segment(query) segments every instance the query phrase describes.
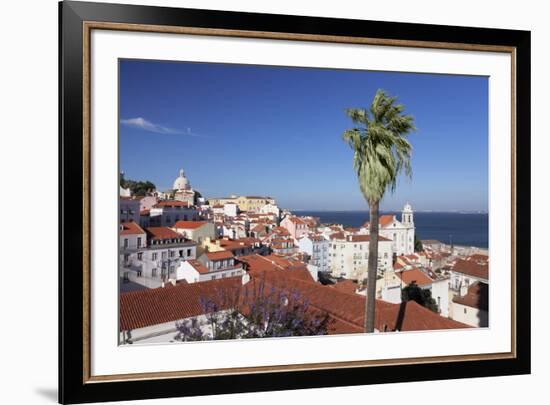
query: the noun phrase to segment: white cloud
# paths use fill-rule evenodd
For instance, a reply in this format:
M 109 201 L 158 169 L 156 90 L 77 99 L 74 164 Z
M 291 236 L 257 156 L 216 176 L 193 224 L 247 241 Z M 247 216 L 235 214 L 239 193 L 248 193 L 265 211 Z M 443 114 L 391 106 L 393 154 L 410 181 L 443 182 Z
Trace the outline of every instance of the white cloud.
M 121 124 L 132 127 L 141 129 L 146 131 L 163 134 L 182 134 L 182 132 L 178 130 L 171 128 L 165 127 L 151 122 L 141 117 L 136 117 L 138 118 L 122 119 Z
M 197 137 L 209 138 L 209 136 L 201 135 L 194 132 L 189 127 L 184 130 L 180 130 L 159 125 L 145 119 L 141 117 L 136 117 L 138 118 L 122 119 L 120 123 L 127 126 L 141 129 L 145 131 L 157 133 L 162 134 L 176 134 Z

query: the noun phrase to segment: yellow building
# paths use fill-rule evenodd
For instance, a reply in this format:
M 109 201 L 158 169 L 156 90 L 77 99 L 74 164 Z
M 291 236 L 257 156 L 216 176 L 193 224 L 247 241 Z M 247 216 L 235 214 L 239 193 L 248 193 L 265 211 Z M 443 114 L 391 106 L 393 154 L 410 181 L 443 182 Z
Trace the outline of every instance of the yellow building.
M 208 200 L 210 206 L 219 205 L 224 205 L 228 203 L 234 203 L 238 206 L 240 211 L 245 212 L 260 212 L 261 208 L 268 204 L 272 204 L 275 205 L 275 201 L 272 197 L 254 196 L 239 196 L 231 195 L 233 196 L 222 198 L 212 198 Z

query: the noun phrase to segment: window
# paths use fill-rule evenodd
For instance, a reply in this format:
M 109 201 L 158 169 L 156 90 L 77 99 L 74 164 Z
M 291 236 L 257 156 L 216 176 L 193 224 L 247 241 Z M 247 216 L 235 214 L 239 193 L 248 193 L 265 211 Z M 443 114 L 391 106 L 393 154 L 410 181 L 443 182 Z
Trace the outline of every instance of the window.
M 127 238 L 125 238 L 124 241 L 124 248 L 128 248 L 129 243 Z
M 152 277 L 156 277 L 157 275 L 157 269 L 155 268 L 154 267 L 151 271 L 151 273 Z
M 125 264 L 127 264 L 129 260 L 129 254 L 125 254 L 124 256 L 124 260 Z
M 137 272 L 137 277 L 142 277 L 142 272 L 143 271 L 139 270 Z
M 161 255 L 162 259 L 166 259 L 167 257 L 167 252 L 165 251 L 161 253 Z
M 141 261 L 142 259 L 143 261 L 143 253 L 141 252 L 140 251 L 137 255 L 137 259 Z
M 464 308 L 464 314 L 467 314 L 467 308 Z
M 152 253 L 151 258 L 153 260 L 157 260 L 158 256 L 158 253 L 154 252 L 156 253 Z
M 175 251 L 170 251 L 169 254 L 170 252 L 170 256 L 171 258 L 175 257 Z
M 137 240 L 137 246 L 140 247 L 141 247 L 142 238 L 140 237 L 138 237 Z

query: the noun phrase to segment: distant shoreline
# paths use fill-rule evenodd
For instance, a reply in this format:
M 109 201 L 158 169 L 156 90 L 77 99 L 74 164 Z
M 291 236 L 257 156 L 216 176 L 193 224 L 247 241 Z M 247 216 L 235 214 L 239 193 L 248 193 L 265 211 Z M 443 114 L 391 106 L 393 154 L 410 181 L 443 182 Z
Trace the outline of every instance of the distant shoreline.
M 368 214 L 370 210 L 323 210 L 317 209 L 313 210 L 309 209 L 288 209 L 289 211 L 294 212 L 312 212 L 335 213 L 362 213 L 364 212 Z M 484 215 L 488 215 L 488 211 L 443 211 L 421 210 L 416 210 L 413 212 L 418 213 L 451 214 L 464 214 L 466 215 L 471 214 Z M 401 213 L 401 210 L 381 210 L 380 213 Z

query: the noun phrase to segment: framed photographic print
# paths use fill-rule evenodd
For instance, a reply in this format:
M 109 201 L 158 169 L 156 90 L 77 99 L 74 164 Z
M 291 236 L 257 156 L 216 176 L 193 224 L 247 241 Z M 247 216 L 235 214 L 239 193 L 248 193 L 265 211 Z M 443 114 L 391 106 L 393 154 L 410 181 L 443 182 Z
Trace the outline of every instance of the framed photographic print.
M 530 32 L 520 31 L 62 1 L 60 9 L 60 403 L 76 403 L 519 374 L 530 373 Z

